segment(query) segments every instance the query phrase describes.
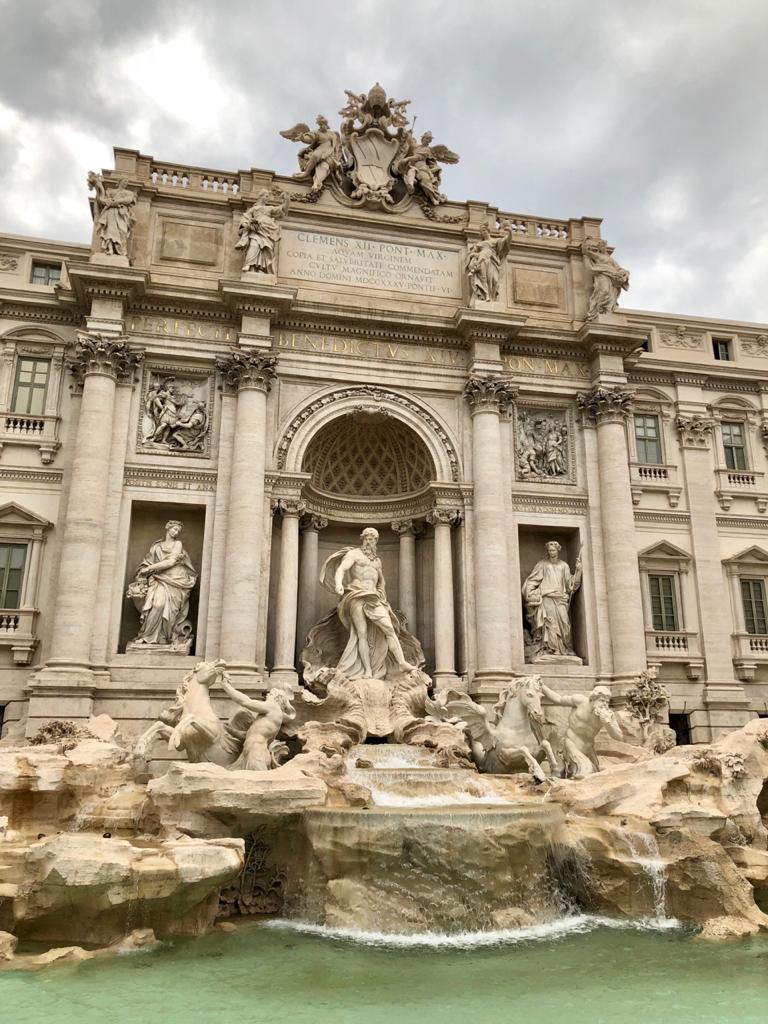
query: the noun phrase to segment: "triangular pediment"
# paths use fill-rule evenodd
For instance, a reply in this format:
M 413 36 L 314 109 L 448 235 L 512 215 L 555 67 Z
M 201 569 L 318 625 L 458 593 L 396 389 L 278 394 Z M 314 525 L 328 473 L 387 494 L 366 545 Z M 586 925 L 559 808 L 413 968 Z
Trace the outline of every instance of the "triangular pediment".
M 732 563 L 760 565 L 762 567 L 768 566 L 768 551 L 756 545 L 754 545 L 723 561 L 727 564 Z
M 646 548 L 639 552 L 639 558 L 644 559 L 657 559 L 664 558 L 691 561 L 691 555 L 687 552 L 668 541 L 664 540 L 656 543 Z
M 0 527 L 15 526 L 46 529 L 52 525 L 48 520 L 14 502 L 10 502 L 0 506 Z

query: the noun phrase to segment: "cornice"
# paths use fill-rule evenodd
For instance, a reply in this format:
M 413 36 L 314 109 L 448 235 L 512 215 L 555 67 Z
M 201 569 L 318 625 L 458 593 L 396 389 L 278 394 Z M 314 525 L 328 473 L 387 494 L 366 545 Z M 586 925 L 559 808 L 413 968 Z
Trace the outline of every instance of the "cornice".
M 141 466 L 133 464 L 127 464 L 124 469 L 124 486 L 129 487 L 136 487 L 162 489 L 164 488 L 214 492 L 217 484 L 217 470 L 171 468 L 160 466 Z
M 527 321 L 527 316 L 479 308 L 461 307 L 455 311 L 453 319 L 454 328 L 458 334 L 470 340 L 477 339 L 498 341 L 502 343 L 506 342 L 517 334 Z
M 768 517 L 758 518 L 738 516 L 723 516 L 719 515 L 715 517 L 716 525 L 720 528 L 728 528 L 732 527 L 750 529 L 768 529 Z
M 318 318 L 317 320 L 293 318 L 289 319 L 280 318 L 273 323 L 272 330 L 273 334 L 278 331 L 296 331 L 383 341 L 394 341 L 432 346 L 441 346 L 465 349 L 467 344 L 463 338 L 437 333 L 421 332 L 397 326 L 397 320 L 393 318 L 393 326 L 371 326 L 372 316 L 366 316 L 365 321 L 359 324 L 347 322 L 327 322 Z
M 219 281 L 219 292 L 221 299 L 228 307 L 236 312 L 263 316 L 273 319 L 290 308 L 295 300 L 298 289 L 276 284 L 268 284 L 262 279 L 269 276 L 253 273 L 254 281 L 232 280 L 223 279 Z
M 59 470 L 50 470 L 34 469 L 22 467 L 4 467 L 0 466 L 0 480 L 9 480 L 39 483 L 44 483 L 61 484 L 63 479 L 63 472 Z
M 588 498 L 581 496 L 544 493 L 540 491 L 530 492 L 513 491 L 511 497 L 511 508 L 516 511 L 545 511 L 554 514 L 575 514 L 582 515 L 587 513 L 589 508 Z
M 47 306 L 19 304 L 6 304 L 0 300 L 0 317 L 9 319 L 78 326 L 82 324 L 82 313 L 75 310 L 64 310 L 57 306 Z
M 77 263 L 67 263 L 67 270 L 72 288 L 79 303 L 84 304 L 93 296 L 121 299 L 126 302 L 146 293 L 150 280 L 149 271 L 133 267 L 96 263 Z
M 658 512 L 650 510 L 634 511 L 633 512 L 635 522 L 641 522 L 687 526 L 690 524 L 690 514 L 683 512 Z

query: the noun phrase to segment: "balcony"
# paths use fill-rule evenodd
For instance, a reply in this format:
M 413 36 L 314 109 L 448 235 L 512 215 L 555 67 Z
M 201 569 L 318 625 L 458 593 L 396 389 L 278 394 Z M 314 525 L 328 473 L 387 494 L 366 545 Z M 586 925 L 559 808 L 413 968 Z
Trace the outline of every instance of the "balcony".
M 13 665 L 28 665 L 31 661 L 37 642 L 37 637 L 34 630 L 37 610 L 28 608 L 19 609 L 0 609 L 0 647 L 11 647 Z
M 681 663 L 685 665 L 687 674 L 690 679 L 696 679 L 700 678 L 703 666 L 703 660 L 698 632 L 690 631 L 666 631 L 646 630 L 646 657 L 649 664 L 674 663 Z
M 745 497 L 754 499 L 759 513 L 765 513 L 768 509 L 768 495 L 763 488 L 764 473 L 751 470 L 739 470 L 718 468 L 716 472 L 717 483 L 715 491 L 719 504 L 724 511 L 729 511 L 735 497 Z
M 632 500 L 634 505 L 639 505 L 643 492 L 657 492 L 666 494 L 670 508 L 674 508 L 678 506 L 682 489 L 677 480 L 677 466 L 665 464 L 643 464 L 630 462 L 630 473 Z
M 36 447 L 39 452 L 42 464 L 47 465 L 52 463 L 60 446 L 58 437 L 60 417 L 56 415 L 36 415 L 7 412 L 0 416 L 0 456 L 7 445 L 18 445 Z

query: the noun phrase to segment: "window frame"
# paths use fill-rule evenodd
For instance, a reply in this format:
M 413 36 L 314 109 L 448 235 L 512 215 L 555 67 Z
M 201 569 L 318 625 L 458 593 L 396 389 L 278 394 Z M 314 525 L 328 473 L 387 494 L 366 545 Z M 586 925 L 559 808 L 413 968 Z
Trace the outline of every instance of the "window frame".
M 665 464 L 664 453 L 662 419 L 659 413 L 654 411 L 647 411 L 640 409 L 633 412 L 633 429 L 635 445 L 635 455 L 638 465 L 649 465 L 660 466 Z M 655 421 L 656 436 L 649 440 L 656 445 L 658 453 L 658 459 L 652 460 L 641 457 L 641 445 L 646 455 L 645 447 L 648 443 L 649 439 L 638 435 L 638 419 Z
M 650 570 L 647 575 L 648 594 L 651 618 L 651 629 L 655 632 L 681 632 L 678 591 L 679 587 L 679 572 Z M 661 584 L 659 587 L 659 611 L 662 621 L 660 625 L 656 625 L 656 614 L 654 610 L 654 595 L 652 581 L 663 581 L 669 581 L 669 592 L 668 596 L 671 603 L 671 612 L 673 624 L 669 625 L 664 622 L 666 613 L 665 608 L 665 596 L 662 592 Z
M 62 274 L 63 266 L 61 262 L 48 262 L 32 259 L 30 275 L 30 283 L 37 286 L 48 287 L 54 287 L 60 283 Z M 45 280 L 41 281 L 35 280 L 35 272 L 40 269 L 45 269 Z M 57 270 L 57 275 L 54 281 L 50 279 L 50 270 Z
M 720 422 L 720 439 L 722 447 L 725 468 L 734 472 L 745 472 L 750 470 L 750 462 L 745 419 L 728 419 L 722 418 Z M 727 442 L 725 432 L 727 427 L 730 434 L 732 428 L 738 428 L 741 434 L 741 444 L 734 444 L 732 440 Z M 743 465 L 732 465 L 729 461 L 729 455 L 734 462 L 740 461 L 734 457 L 734 452 L 742 452 Z
M 0 540 L 0 611 L 16 611 L 23 607 L 23 599 L 25 595 L 26 569 L 29 557 L 30 546 L 29 542 Z M 9 576 L 11 572 L 19 572 L 18 585 L 15 589 L 17 600 L 14 605 L 7 602 Z M 19 550 L 23 552 L 20 566 L 10 566 L 14 550 Z M 3 557 L 4 553 L 3 549 L 7 550 L 7 557 Z
M 50 356 L 43 356 L 29 355 L 21 352 L 16 355 L 10 405 L 9 411 L 18 415 L 27 416 L 45 416 L 48 402 L 48 393 L 51 382 L 52 370 L 52 360 Z M 23 409 L 18 407 L 19 388 L 27 388 L 29 392 L 26 405 L 30 406 L 36 394 L 42 393 L 41 409 L 37 411 L 27 408 Z M 20 381 L 20 375 L 25 362 L 33 364 L 32 374 L 33 378 L 30 383 L 25 384 Z M 43 364 L 46 368 L 45 382 L 42 387 L 38 386 L 34 378 L 38 371 L 37 367 Z
M 732 336 L 711 335 L 712 354 L 715 361 L 734 361 L 734 346 Z M 717 354 L 720 346 L 724 346 L 725 356 Z

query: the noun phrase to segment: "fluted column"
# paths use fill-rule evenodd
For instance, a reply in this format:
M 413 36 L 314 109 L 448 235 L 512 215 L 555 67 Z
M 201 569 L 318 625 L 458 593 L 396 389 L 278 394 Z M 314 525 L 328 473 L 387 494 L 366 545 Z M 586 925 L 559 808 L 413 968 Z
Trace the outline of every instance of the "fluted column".
M 391 527 L 399 535 L 398 597 L 398 607 L 406 619 L 408 631 L 414 636 L 418 636 L 416 582 L 416 559 L 415 540 L 420 530 L 419 526 L 411 519 L 392 521 Z
M 598 385 L 589 392 L 576 396 L 587 426 L 596 425 L 603 541 L 606 563 L 606 592 L 613 658 L 613 671 L 616 676 L 626 678 L 635 676 L 646 667 L 644 622 L 626 437 L 626 421 L 631 413 L 632 393 L 618 385 L 610 387 Z
M 87 666 L 90 659 L 91 636 L 95 615 L 103 530 L 106 507 L 116 387 L 117 381 L 127 379 L 143 357 L 143 351 L 129 348 L 126 338 L 92 332 L 78 335 L 73 358 L 67 364 L 76 381 L 82 384 L 81 405 L 74 448 L 70 488 L 65 518 L 50 654 L 46 667 L 77 670 Z
M 472 444 L 474 499 L 474 576 L 477 646 L 477 666 L 473 686 L 475 690 L 492 692 L 512 677 L 512 650 L 510 624 L 510 601 L 511 597 L 507 553 L 507 529 L 500 419 L 500 410 L 516 396 L 517 390 L 506 378 L 492 376 L 482 377 L 470 377 L 464 389 L 472 417 Z
M 275 514 L 282 517 L 279 573 L 276 608 L 274 658 L 274 664 L 270 674 L 271 680 L 290 685 L 297 681 L 294 659 L 295 655 L 297 616 L 299 559 L 299 521 L 306 509 L 306 504 L 301 500 L 290 498 L 280 498 L 275 505 Z
M 434 509 L 427 516 L 427 521 L 434 529 L 434 574 L 433 578 L 434 592 L 433 602 L 434 612 L 434 640 L 435 658 L 434 681 L 439 690 L 457 686 L 455 654 L 455 623 L 453 569 L 451 530 L 461 517 L 458 511 L 449 509 Z
M 255 654 L 259 621 L 259 597 L 263 585 L 262 566 L 266 415 L 267 397 L 275 377 L 275 358 L 254 350 L 242 349 L 217 362 L 226 385 L 238 391 L 231 465 L 231 478 L 224 563 L 220 656 L 233 668 L 247 673 L 256 671 Z
M 298 662 L 310 629 L 316 624 L 318 616 L 319 568 L 319 532 L 327 527 L 328 519 L 311 513 L 300 526 L 301 542 L 299 573 L 298 622 L 296 641 L 296 653 Z

